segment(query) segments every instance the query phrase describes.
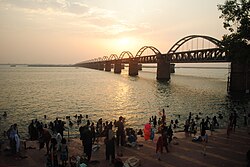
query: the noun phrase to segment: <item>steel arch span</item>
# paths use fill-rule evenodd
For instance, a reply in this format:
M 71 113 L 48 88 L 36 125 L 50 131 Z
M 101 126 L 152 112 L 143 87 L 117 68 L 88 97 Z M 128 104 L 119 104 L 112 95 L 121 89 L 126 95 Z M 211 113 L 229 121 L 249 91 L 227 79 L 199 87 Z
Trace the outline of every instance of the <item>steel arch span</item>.
M 110 55 L 108 60 L 117 60 L 118 58 L 119 57 L 115 54 L 112 54 Z
M 142 53 L 147 49 L 149 48 L 150 49 L 155 53 L 155 55 L 161 54 L 161 52 L 156 48 L 152 46 L 143 46 L 137 53 L 135 57 L 141 57 Z
M 99 59 L 98 58 L 94 58 L 93 60 L 92 58 L 92 62 L 98 62 Z
M 102 60 L 103 58 L 103 61 L 106 61 L 110 58 L 107 56 L 103 56 Z
M 219 42 L 219 40 L 209 36 L 201 35 L 190 35 L 188 36 L 187 36 L 183 38 L 178 41 L 171 47 L 167 53 L 168 54 L 175 53 L 180 47 L 181 46 L 188 41 L 193 39 L 196 38 L 202 38 L 207 40 L 211 42 L 217 46 L 219 47 L 217 48 L 223 48 L 223 46 L 221 42 L 220 40 Z
M 99 62 L 103 61 L 103 58 L 102 57 L 98 57 L 97 60 Z
M 127 55 L 130 57 L 128 58 L 133 58 L 133 54 L 131 52 L 127 51 L 124 51 L 120 54 L 119 59 L 123 59 L 124 55 L 128 54 Z

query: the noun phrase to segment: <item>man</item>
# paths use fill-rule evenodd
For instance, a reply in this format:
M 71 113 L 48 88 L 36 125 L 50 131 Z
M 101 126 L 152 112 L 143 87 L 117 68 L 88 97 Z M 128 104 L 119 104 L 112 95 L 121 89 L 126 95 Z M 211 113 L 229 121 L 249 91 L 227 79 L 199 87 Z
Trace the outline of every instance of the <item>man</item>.
M 82 137 L 84 149 L 84 153 L 86 154 L 88 162 L 89 160 L 90 162 L 92 151 L 92 133 L 90 129 L 90 122 L 88 119 L 87 124 L 87 125 L 83 127 Z
M 121 144 L 122 147 L 124 145 L 125 133 L 124 127 L 123 118 L 124 117 L 120 116 L 118 122 L 116 122 L 117 132 L 116 131 L 117 139 L 117 146 L 119 146 Z
M 44 146 L 44 144 L 46 144 L 47 154 L 48 156 L 49 152 L 49 144 L 52 137 L 48 129 L 44 128 L 40 127 L 42 128 L 37 129 L 39 130 L 39 139 L 38 139 L 40 144 L 40 148 L 41 150 Z

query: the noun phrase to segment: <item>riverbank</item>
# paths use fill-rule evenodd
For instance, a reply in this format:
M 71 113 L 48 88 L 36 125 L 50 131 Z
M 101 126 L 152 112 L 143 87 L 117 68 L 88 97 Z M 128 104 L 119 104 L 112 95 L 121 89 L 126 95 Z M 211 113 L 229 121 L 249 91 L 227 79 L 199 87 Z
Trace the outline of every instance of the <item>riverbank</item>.
M 208 131 L 209 139 L 207 146 L 207 153 L 205 157 L 202 153 L 202 144 L 198 142 L 192 142 L 192 137 L 185 137 L 184 132 L 173 133 L 176 138 L 175 143 L 171 143 L 169 147 L 170 153 L 166 153 L 165 149 L 160 161 L 158 161 L 155 152 L 156 141 L 144 141 L 144 138 L 139 137 L 138 142 L 144 146 L 138 148 L 122 147 L 123 157 L 118 157 L 124 161 L 131 157 L 135 157 L 141 160 L 141 166 L 146 167 L 151 167 L 156 165 L 159 167 L 170 166 L 186 166 L 184 167 L 193 166 L 230 166 L 232 167 L 247 166 L 246 154 L 249 149 L 250 151 L 250 136 L 247 132 L 247 128 L 243 128 L 239 128 L 227 138 L 226 129 L 217 129 L 212 135 Z M 39 150 L 39 144 L 35 141 L 27 141 L 26 144 L 27 149 L 22 148 L 21 152 L 17 155 L 13 156 L 8 154 L 8 152 L 4 150 L 6 146 L 6 141 L 1 150 L 0 155 L 0 167 L 21 166 L 29 167 L 40 166 L 45 166 L 46 157 L 45 154 L 45 149 Z M 103 167 L 110 166 L 108 161 L 105 160 L 105 146 L 102 139 L 100 143 L 100 149 L 92 153 L 92 159 L 95 163 L 90 164 L 89 166 Z M 69 147 L 69 156 L 82 156 L 83 148 L 79 139 L 70 139 L 68 143 Z

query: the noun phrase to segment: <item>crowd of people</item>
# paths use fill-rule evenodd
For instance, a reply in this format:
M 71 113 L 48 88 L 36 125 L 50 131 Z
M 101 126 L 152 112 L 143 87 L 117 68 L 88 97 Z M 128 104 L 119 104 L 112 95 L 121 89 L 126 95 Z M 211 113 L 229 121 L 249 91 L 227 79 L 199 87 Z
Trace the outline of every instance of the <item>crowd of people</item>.
M 154 141 L 155 133 L 158 133 L 158 137 L 156 140 L 156 154 L 159 161 L 165 148 L 167 153 L 170 152 L 168 146 L 173 139 L 173 129 L 179 127 L 179 121 L 178 119 L 167 121 L 165 110 L 163 109 L 160 113 L 158 120 L 156 115 L 149 118 L 149 121 L 144 125 L 144 130 L 140 129 L 138 132 L 132 128 L 125 128 L 125 117 L 120 116 L 118 120 L 113 121 L 104 121 L 101 117 L 96 123 L 89 120 L 88 119 L 85 125 L 79 127 L 80 139 L 82 143 L 84 155 L 86 158 L 86 163 L 90 162 L 93 149 L 93 146 L 103 140 L 105 147 L 105 159 L 111 163 L 115 163 L 116 156 L 122 156 L 122 152 L 119 148 L 120 146 L 135 147 L 139 147 L 140 145 L 137 141 L 137 135 L 144 137 L 145 140 L 150 140 Z M 40 149 L 42 149 L 46 144 L 47 166 L 55 167 L 59 166 L 59 158 L 61 161 L 61 166 L 66 166 L 67 162 L 69 159 L 69 150 L 67 145 L 67 141 L 64 137 L 63 133 L 65 129 L 65 122 L 57 118 L 52 122 L 46 124 L 36 119 L 31 121 L 28 127 L 28 129 L 30 140 L 38 140 L 40 144 Z M 190 112 L 184 124 L 184 131 L 186 136 L 196 136 L 198 129 L 200 130 L 199 141 L 203 142 L 203 154 L 206 155 L 206 144 L 208 140 L 208 136 L 205 130 L 210 130 L 211 132 L 220 125 L 218 119 L 223 119 L 222 115 L 211 117 L 207 116 L 203 118 L 198 115 L 195 116 Z M 6 135 L 10 142 L 10 148 L 13 153 L 18 153 L 20 149 L 20 138 L 18 131 L 17 124 L 14 124 L 7 130 Z M 235 111 L 229 115 L 229 120 L 227 134 L 229 137 L 230 132 L 235 130 L 238 116 Z M 82 116 L 76 116 L 78 125 L 80 125 Z M 71 124 L 70 116 L 65 118 L 69 120 L 69 126 L 73 126 Z M 85 118 L 88 118 L 87 114 Z
M 115 156 L 115 145 L 120 146 L 124 146 L 125 144 L 126 138 L 124 124 L 125 119 L 121 115 L 118 120 L 117 122 L 115 119 L 114 124 L 112 121 L 108 122 L 110 121 L 103 122 L 102 118 L 101 118 L 97 121 L 96 126 L 88 120 L 86 125 L 79 128 L 80 136 L 84 148 L 84 152 L 86 155 L 88 161 L 90 161 L 92 152 L 92 147 L 95 142 L 97 142 L 98 143 L 101 137 L 105 137 L 104 142 L 106 146 L 106 160 L 109 160 L 110 162 L 114 162 Z M 114 133 L 115 126 L 117 130 L 115 134 Z M 130 133 L 130 142 L 131 140 L 131 134 L 133 133 Z
M 46 166 L 49 167 L 55 167 L 59 166 L 58 160 L 58 156 L 61 161 L 62 166 L 66 166 L 66 163 L 68 159 L 68 149 L 67 145 L 66 140 L 63 136 L 64 125 L 65 123 L 57 118 L 54 122 L 50 122 L 49 125 L 43 123 L 43 122 L 39 121 L 36 119 L 31 121 L 31 122 L 28 127 L 29 139 L 29 140 L 33 141 L 35 140 L 39 141 L 39 145 L 40 149 L 44 148 L 45 144 L 46 146 L 46 150 L 47 150 L 46 154 L 47 158 Z M 6 136 L 9 140 L 9 144 L 11 153 L 14 155 L 19 153 L 20 151 L 20 145 L 21 141 L 19 133 L 17 124 L 16 123 L 12 125 L 11 125 L 9 129 L 8 130 L 4 132 L 4 136 Z M 26 142 L 24 142 L 24 146 L 26 150 Z

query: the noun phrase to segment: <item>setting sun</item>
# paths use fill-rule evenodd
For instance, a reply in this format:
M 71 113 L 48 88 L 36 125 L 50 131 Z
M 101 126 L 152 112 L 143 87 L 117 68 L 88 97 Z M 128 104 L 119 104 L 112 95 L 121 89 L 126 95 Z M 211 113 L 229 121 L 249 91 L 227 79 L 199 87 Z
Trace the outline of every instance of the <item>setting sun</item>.
M 118 45 L 123 46 L 128 46 L 130 41 L 130 39 L 128 38 L 122 38 L 118 40 Z
M 113 41 L 113 46 L 116 46 L 115 52 L 116 51 L 119 53 L 123 51 L 129 51 L 134 54 L 134 52 L 138 52 L 136 51 L 141 47 L 141 43 L 144 43 L 140 41 L 142 40 L 140 39 L 139 39 L 131 37 L 121 37 L 123 38 L 118 38 Z

